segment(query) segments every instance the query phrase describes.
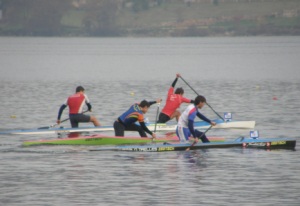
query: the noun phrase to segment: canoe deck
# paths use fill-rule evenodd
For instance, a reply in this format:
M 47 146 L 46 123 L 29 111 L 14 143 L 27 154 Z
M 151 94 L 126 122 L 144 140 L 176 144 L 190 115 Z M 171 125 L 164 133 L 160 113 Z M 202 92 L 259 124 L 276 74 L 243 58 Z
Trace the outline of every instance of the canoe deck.
M 16 130 L 2 131 L 1 130 L 0 135 L 6 134 L 6 135 L 10 134 L 27 135 L 51 134 L 60 134 L 80 132 L 99 132 L 112 131 L 114 130 L 113 126 L 100 126 L 98 127 L 88 127 L 70 128 L 66 128 L 62 127 L 58 128 L 38 129 L 24 129 Z M 217 125 L 212 128 L 217 129 L 253 129 L 255 126 L 255 121 L 232 121 L 224 122 L 223 120 L 218 119 L 214 120 L 217 124 Z M 157 132 L 158 131 L 175 131 L 177 126 L 176 122 L 169 122 L 167 123 L 160 124 L 148 123 L 146 124 L 149 129 L 153 131 L 155 127 Z M 202 121 L 196 121 L 194 125 L 195 127 L 196 128 L 201 129 L 205 129 L 211 126 L 210 125 L 210 124 L 206 122 Z
M 23 146 L 45 145 L 113 145 L 134 144 L 143 144 L 155 142 L 155 143 L 164 142 L 174 142 L 178 141 L 178 137 L 176 136 L 164 137 L 159 137 L 153 141 L 152 140 L 151 138 L 131 137 L 120 137 L 112 136 L 98 135 L 95 135 L 91 136 L 79 137 L 69 138 L 51 139 L 35 140 L 27 141 L 23 142 Z M 224 141 L 224 137 L 208 137 L 210 141 Z
M 142 152 L 155 152 L 178 151 L 183 151 L 189 148 L 191 150 L 201 149 L 218 148 L 227 148 L 234 147 L 247 148 L 268 149 L 266 150 L 273 149 L 289 149 L 294 150 L 296 146 L 296 139 L 290 138 L 273 138 L 255 139 L 242 137 L 237 139 L 233 141 L 218 142 L 204 143 L 198 143 L 191 147 L 191 144 L 180 144 L 182 143 L 176 144 L 172 144 L 140 145 L 129 145 L 125 146 L 107 147 L 103 147 L 89 150 L 92 151 L 121 151 Z

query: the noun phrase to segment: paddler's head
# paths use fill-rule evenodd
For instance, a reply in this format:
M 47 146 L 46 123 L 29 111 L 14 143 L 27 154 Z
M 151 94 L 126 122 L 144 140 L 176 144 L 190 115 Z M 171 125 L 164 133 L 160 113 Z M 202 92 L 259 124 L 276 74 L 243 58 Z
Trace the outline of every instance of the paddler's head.
M 201 109 L 205 104 L 206 102 L 206 98 L 203 96 L 199 95 L 195 98 L 194 103 L 194 105 Z
M 141 110 L 144 114 L 147 113 L 148 110 L 150 106 L 149 102 L 145 100 L 144 100 L 140 102 L 139 106 Z
M 175 90 L 175 94 L 183 95 L 184 93 L 184 91 L 182 87 L 180 87 Z
M 80 92 L 84 92 L 84 88 L 82 86 L 78 86 L 76 89 L 76 93 Z

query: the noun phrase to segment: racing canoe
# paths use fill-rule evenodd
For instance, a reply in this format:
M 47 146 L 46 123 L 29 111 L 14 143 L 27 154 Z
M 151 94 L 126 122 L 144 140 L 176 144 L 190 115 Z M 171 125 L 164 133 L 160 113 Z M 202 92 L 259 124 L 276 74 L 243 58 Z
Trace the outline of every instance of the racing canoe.
M 240 137 L 235 140 L 231 141 L 218 142 L 202 143 L 198 143 L 192 147 L 191 144 L 183 143 L 152 144 L 146 145 L 126 145 L 111 147 L 101 147 L 92 149 L 89 151 L 123 151 L 144 152 L 156 152 L 177 151 L 181 151 L 189 149 L 192 150 L 200 149 L 217 148 L 228 148 L 233 147 L 248 148 L 271 149 L 295 149 L 296 143 L 296 139 L 292 138 L 260 138 L 256 139 L 243 137 Z
M 151 143 L 153 139 L 149 138 L 133 137 L 120 137 L 112 136 L 98 135 L 95 135 L 91 136 L 87 136 L 71 138 L 67 138 L 49 139 L 38 140 L 24 141 L 22 145 L 25 146 L 46 145 L 113 145 L 134 144 L 142 144 Z M 176 136 L 172 136 L 168 137 L 159 137 L 155 140 L 152 142 L 174 142 L 178 141 L 178 137 Z M 207 138 L 211 141 L 224 141 L 224 137 L 209 137 Z
M 98 127 L 90 127 L 68 128 L 62 128 L 64 127 L 59 128 L 39 129 L 28 129 L 14 130 L 4 131 L 0 132 L 0 134 L 18 134 L 27 135 L 50 134 L 61 134 L 65 133 L 84 132 L 95 132 L 112 131 L 114 130 L 113 126 L 102 126 Z M 225 122 L 220 119 L 216 119 L 218 120 L 213 120 L 218 124 L 212 128 L 227 129 L 231 129 L 229 128 L 238 129 L 251 129 L 255 127 L 255 121 L 229 121 Z M 175 122 L 171 123 L 156 124 L 156 131 L 175 131 L 177 125 Z M 200 128 L 205 129 L 209 127 L 210 125 L 209 123 L 202 121 L 196 121 L 194 124 L 195 128 L 202 129 Z M 154 123 L 148 123 L 146 124 L 149 129 L 150 130 L 154 131 L 155 125 Z

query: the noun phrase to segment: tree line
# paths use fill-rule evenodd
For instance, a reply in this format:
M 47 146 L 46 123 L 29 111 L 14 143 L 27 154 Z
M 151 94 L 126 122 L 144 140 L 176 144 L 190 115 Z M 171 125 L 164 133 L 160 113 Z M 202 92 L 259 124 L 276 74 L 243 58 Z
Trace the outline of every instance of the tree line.
M 118 5 L 118 1 L 102 0 L 86 0 L 84 4 L 80 5 L 80 8 L 76 8 L 76 1 L 72 0 L 0 0 L 0 9 L 2 12 L 2 18 L 0 22 L 0 32 L 3 33 L 21 35 L 47 36 L 58 35 L 65 35 L 66 30 L 65 25 L 62 25 L 61 21 L 64 15 L 70 10 L 79 9 L 84 11 L 83 24 L 82 30 L 87 34 L 98 35 L 102 36 L 109 35 L 114 35 L 117 33 L 117 29 L 115 25 L 115 21 Z
M 292 18 L 280 19 L 274 16 L 259 16 L 255 19 L 238 18 L 234 16 L 234 11 L 231 17 L 225 16 L 227 20 L 223 20 L 216 16 L 214 22 L 206 25 L 190 24 L 194 20 L 206 21 L 196 17 L 180 18 L 183 10 L 188 8 L 192 8 L 194 4 L 209 4 L 216 8 L 234 2 L 243 4 L 244 7 L 255 2 L 280 2 L 280 0 L 0 0 L 0 35 L 27 36 L 124 36 L 129 35 L 154 36 L 158 35 L 167 36 L 198 36 L 221 35 L 285 35 L 300 35 L 299 12 L 297 17 Z M 159 6 L 160 12 L 169 12 L 168 8 L 172 8 L 176 4 L 181 6 L 173 10 L 173 24 L 169 27 L 161 26 L 172 21 L 162 18 L 161 22 L 155 22 L 151 25 L 143 27 L 133 23 L 129 20 L 125 26 L 120 26 L 120 19 L 126 18 L 126 11 L 136 14 L 144 14 L 143 11 L 147 11 Z M 74 25 L 62 22 L 72 12 L 80 15 L 79 25 Z M 286 0 L 286 2 L 294 2 L 299 0 Z M 181 25 L 184 29 L 179 29 Z M 151 17 L 145 20 L 151 20 Z M 69 17 L 71 19 L 77 17 Z M 208 21 L 212 21 L 210 17 Z M 190 20 L 189 18 L 195 18 Z

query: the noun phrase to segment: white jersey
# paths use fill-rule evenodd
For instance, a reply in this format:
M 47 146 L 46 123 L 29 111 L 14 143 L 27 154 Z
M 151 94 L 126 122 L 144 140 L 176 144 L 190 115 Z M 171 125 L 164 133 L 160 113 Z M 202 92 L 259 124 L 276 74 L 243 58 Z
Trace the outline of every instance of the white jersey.
M 188 128 L 188 124 L 189 120 L 193 120 L 193 122 L 195 118 L 197 113 L 198 113 L 198 109 L 194 104 L 190 104 L 181 115 L 178 121 L 178 125 L 179 127 L 183 127 Z

